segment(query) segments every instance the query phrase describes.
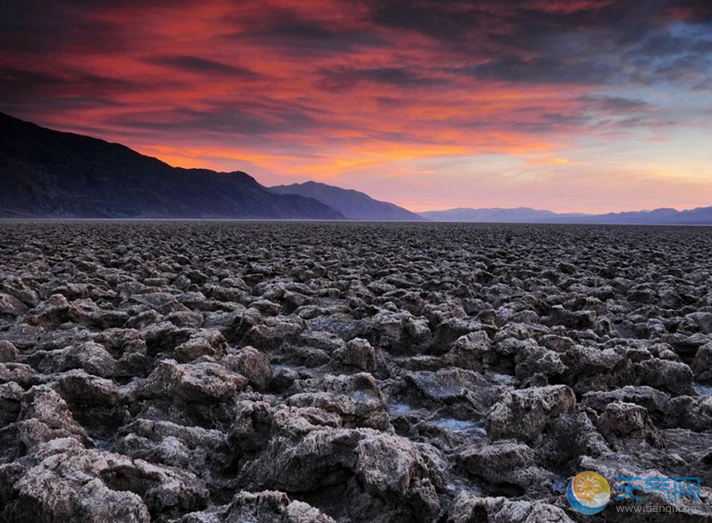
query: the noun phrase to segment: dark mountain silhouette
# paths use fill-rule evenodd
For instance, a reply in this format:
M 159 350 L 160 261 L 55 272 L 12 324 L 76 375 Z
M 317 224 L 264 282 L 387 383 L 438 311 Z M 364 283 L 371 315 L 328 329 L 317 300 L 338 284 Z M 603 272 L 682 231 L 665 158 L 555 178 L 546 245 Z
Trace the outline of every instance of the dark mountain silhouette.
M 349 219 L 360 220 L 399 221 L 423 221 L 424 217 L 390 203 L 376 200 L 364 193 L 353 190 L 343 189 L 338 187 L 316 182 L 310 181 L 304 183 L 271 187 L 270 190 L 279 194 L 292 194 L 312 198 L 332 207 Z
M 527 208 L 504 209 L 500 208 L 474 209 L 463 208 L 439 211 L 430 211 L 419 213 L 431 221 L 456 222 L 509 223 L 539 223 L 598 224 L 661 225 L 712 225 L 712 206 L 680 211 L 669 208 L 662 208 L 649 211 L 632 211 L 602 214 L 558 213 L 546 210 L 538 210 Z
M 301 196 L 277 194 L 268 190 L 244 172 L 220 173 L 208 170 L 174 168 L 154 158 L 142 155 L 124 146 L 85 136 L 49 130 L 0 113 L 0 216 L 9 217 L 124 218 L 254 218 L 277 219 L 343 219 L 342 214 L 321 202 Z

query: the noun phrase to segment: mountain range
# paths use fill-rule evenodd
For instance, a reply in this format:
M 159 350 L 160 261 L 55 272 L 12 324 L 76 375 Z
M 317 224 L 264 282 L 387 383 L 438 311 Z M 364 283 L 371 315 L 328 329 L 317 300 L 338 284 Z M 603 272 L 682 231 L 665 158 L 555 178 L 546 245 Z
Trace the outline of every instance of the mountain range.
M 0 218 L 138 218 L 195 219 L 287 219 L 409 221 L 425 220 L 452 222 L 636 224 L 657 225 L 712 225 L 712 206 L 680 211 L 668 208 L 605 214 L 559 213 L 522 207 L 513 209 L 492 208 L 478 209 L 465 208 L 415 213 L 391 203 L 376 200 L 364 193 L 316 182 L 266 187 L 247 174 L 239 171 L 224 173 L 203 169 L 188 169 L 173 167 L 155 158 L 145 156 L 122 145 L 82 135 L 51 130 L 0 113 Z
M 680 211 L 670 208 L 663 208 L 646 211 L 630 211 L 617 213 L 597 214 L 571 213 L 558 213 L 551 211 L 522 207 L 518 208 L 483 208 L 479 209 L 461 208 L 439 211 L 430 211 L 419 213 L 430 221 L 447 222 L 510 223 L 589 224 L 634 225 L 707 225 L 712 224 L 712 207 L 704 207 Z
M 315 199 L 336 209 L 348 219 L 357 220 L 400 221 L 424 221 L 425 218 L 408 210 L 391 203 L 376 200 L 364 193 L 353 190 L 345 189 L 317 182 L 310 181 L 305 183 L 270 187 L 271 191 L 280 194 L 293 194 Z

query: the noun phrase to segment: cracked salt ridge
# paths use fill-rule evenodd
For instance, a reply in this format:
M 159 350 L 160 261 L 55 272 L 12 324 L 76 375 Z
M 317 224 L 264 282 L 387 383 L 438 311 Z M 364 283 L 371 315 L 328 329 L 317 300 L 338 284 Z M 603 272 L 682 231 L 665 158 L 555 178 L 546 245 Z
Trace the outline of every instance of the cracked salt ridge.
M 277 364 L 273 365 L 273 371 L 275 372 L 291 370 L 295 370 L 300 367 L 296 366 L 298 365 L 290 364 Z
M 491 376 L 493 380 L 499 383 L 510 386 L 514 386 L 516 383 L 516 377 L 505 374 L 497 373 L 492 373 Z
M 102 439 L 96 438 L 89 438 L 89 439 L 95 447 L 98 450 L 103 451 L 107 451 L 109 447 L 109 440 Z
M 400 402 L 394 404 L 388 408 L 388 414 L 393 417 L 402 416 L 412 414 L 417 414 L 421 415 L 427 412 L 425 409 L 420 408 L 416 408 L 409 404 L 404 402 Z
M 429 422 L 437 427 L 443 429 L 456 433 L 467 433 L 471 432 L 483 436 L 487 435 L 484 423 L 471 420 L 460 420 L 453 418 L 437 418 Z
M 708 385 L 704 385 L 697 383 L 693 383 L 693 387 L 695 391 L 698 395 L 711 396 L 712 396 L 712 386 Z
M 447 490 L 453 493 L 458 493 L 462 491 L 470 492 L 478 497 L 483 497 L 484 493 L 480 487 L 464 478 L 458 477 L 448 482 L 446 486 Z
M 448 417 L 437 417 L 435 418 L 424 418 L 423 421 L 436 427 L 455 433 L 475 433 L 482 436 L 486 435 L 486 430 L 482 422 L 471 420 L 460 420 Z M 422 416 L 427 413 L 427 409 L 416 408 L 409 404 L 404 402 L 398 402 L 389 407 L 388 412 L 391 417 L 398 417 L 408 415 L 417 415 Z

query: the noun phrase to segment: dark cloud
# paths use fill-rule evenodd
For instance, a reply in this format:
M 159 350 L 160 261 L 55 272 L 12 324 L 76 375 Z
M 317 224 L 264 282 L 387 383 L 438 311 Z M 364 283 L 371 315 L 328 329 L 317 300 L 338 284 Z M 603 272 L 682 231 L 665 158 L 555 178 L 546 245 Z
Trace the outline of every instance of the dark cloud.
M 302 18 L 293 10 L 284 9 L 280 10 L 272 10 L 257 23 L 241 31 L 240 35 L 255 36 L 266 38 L 277 38 L 281 40 L 323 42 L 321 41 L 339 39 L 344 35 L 335 28 L 326 25 L 322 22 Z
M 679 0 L 674 2 L 670 2 L 664 13 L 666 18 L 670 19 L 696 23 L 712 23 L 712 3 L 707 0 Z
M 298 9 L 280 6 L 271 6 L 260 11 L 259 15 L 252 14 L 249 19 L 249 23 L 245 25 L 244 14 L 227 17 L 231 24 L 241 29 L 221 36 L 227 42 L 239 44 L 249 42 L 272 48 L 277 48 L 287 54 L 294 54 L 304 58 L 308 56 L 350 52 L 365 48 L 377 48 L 388 44 L 388 40 L 378 33 L 360 25 L 357 15 L 346 23 L 335 24 L 322 19 L 310 17 Z M 351 5 L 349 0 L 344 0 L 345 6 Z M 344 14 L 350 12 L 346 7 Z
M 526 83 L 609 84 L 636 82 L 648 84 L 660 80 L 691 86 L 699 84 L 701 60 L 703 73 L 709 75 L 712 68 L 703 55 L 709 53 L 711 32 L 681 34 L 671 28 L 670 22 L 705 23 L 712 12 L 712 3 L 706 0 L 651 0 L 644 2 L 597 0 L 566 1 L 562 0 L 507 0 L 498 2 L 478 0 L 425 0 L 414 2 L 399 0 L 388 2 L 368 0 L 372 22 L 388 29 L 415 32 L 436 40 L 459 55 L 460 64 L 470 57 L 474 63 L 450 68 L 451 72 L 484 79 Z M 691 85 L 687 78 L 696 78 Z M 672 71 L 681 76 L 672 77 Z
M 609 26 L 624 14 L 626 2 L 597 1 L 593 0 L 587 2 L 515 0 L 496 1 L 492 0 L 427 0 L 417 1 L 399 0 L 384 2 L 377 0 L 369 0 L 372 21 L 381 26 L 418 32 L 449 43 L 483 42 L 483 39 L 500 37 L 504 40 L 533 39 L 552 30 L 565 30 L 590 29 Z M 577 5 L 578 9 L 570 9 L 571 4 Z
M 357 69 L 343 68 L 332 70 L 322 70 L 323 79 L 322 84 L 326 89 L 333 90 L 349 89 L 363 82 L 403 87 L 430 86 L 447 83 L 444 79 L 433 78 L 406 68 L 384 67 L 380 68 Z
M 602 131 L 628 131 L 635 128 L 642 129 L 662 128 L 679 125 L 679 122 L 671 120 L 658 106 L 641 99 L 616 96 L 594 95 L 576 97 L 573 101 L 579 105 L 579 113 L 584 119 L 583 125 Z
M 3 0 L 0 10 L 0 49 L 28 59 L 41 59 L 60 52 L 72 50 L 82 50 L 90 47 L 93 51 L 114 54 L 120 53 L 125 50 L 132 33 L 122 24 L 103 19 L 99 16 L 108 2 L 89 3 L 85 5 L 78 1 L 23 0 L 22 2 L 12 2 Z
M 583 113 L 576 109 L 565 112 L 553 112 L 551 107 L 542 106 L 533 104 L 520 107 L 515 114 L 501 114 L 501 120 L 497 124 L 506 128 L 514 128 L 519 132 L 530 134 L 546 134 L 565 131 L 585 125 L 589 119 Z M 458 127 L 465 129 L 483 131 L 496 128 L 490 118 L 475 115 L 472 117 L 466 118 L 457 124 Z
M 651 104 L 643 100 L 612 96 L 581 96 L 576 99 L 577 102 L 583 104 L 584 108 L 607 114 L 619 114 L 646 113 L 654 111 L 656 108 Z
M 0 89 L 4 95 L 17 94 L 28 94 L 28 88 L 35 93 L 41 92 L 54 91 L 67 85 L 67 80 L 59 76 L 38 71 L 8 67 L 0 69 Z
M 317 126 L 316 120 L 305 111 L 292 107 L 271 105 L 249 104 L 241 104 L 236 101 L 221 103 L 206 103 L 204 109 L 178 108 L 152 113 L 142 112 L 138 113 L 130 112 L 113 117 L 106 121 L 111 125 L 147 130 L 164 131 L 180 134 L 195 132 L 214 133 L 263 138 L 276 133 L 291 133 L 296 134 Z
M 45 72 L 22 68 L 10 67 L 0 67 L 0 93 L 29 95 L 34 94 L 53 94 L 58 97 L 71 94 L 77 97 L 76 93 L 85 93 L 94 97 L 99 96 L 134 91 L 140 88 L 142 84 L 121 78 L 109 77 L 77 71 Z
M 461 36 L 489 14 L 485 11 L 479 10 L 476 2 L 468 3 L 450 0 L 436 1 L 422 1 L 414 2 L 406 0 L 393 0 L 388 2 L 374 1 L 371 6 L 371 19 L 375 24 L 392 28 L 416 31 L 436 38 L 450 41 Z M 475 10 L 470 12 L 470 8 Z
M 493 57 L 488 63 L 460 68 L 450 68 L 445 70 L 453 74 L 469 76 L 476 79 L 523 83 L 574 84 L 599 84 L 606 83 L 617 74 L 616 67 L 612 64 L 591 61 L 583 57 L 539 56 L 528 58 L 507 55 L 499 57 Z
M 246 68 L 231 65 L 195 56 L 185 55 L 175 55 L 173 56 L 157 56 L 145 58 L 144 61 L 154 64 L 168 67 L 182 71 L 201 74 L 212 74 L 232 76 L 244 79 L 257 79 L 260 75 Z

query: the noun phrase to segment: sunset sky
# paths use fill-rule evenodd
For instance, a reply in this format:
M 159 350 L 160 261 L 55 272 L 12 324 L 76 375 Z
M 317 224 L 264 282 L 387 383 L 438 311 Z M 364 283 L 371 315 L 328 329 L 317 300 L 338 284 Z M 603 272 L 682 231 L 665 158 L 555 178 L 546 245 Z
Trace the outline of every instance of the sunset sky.
M 600 212 L 661 207 L 712 206 L 712 3 L 708 0 L 434 0 L 412 1 L 368 0 L 0 0 L 0 111 L 46 126 L 116 141 L 177 166 L 246 171 L 266 185 L 316 180 L 359 190 L 417 211 L 463 207 L 531 207 L 565 211 Z

